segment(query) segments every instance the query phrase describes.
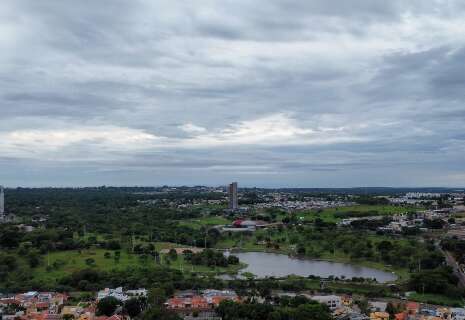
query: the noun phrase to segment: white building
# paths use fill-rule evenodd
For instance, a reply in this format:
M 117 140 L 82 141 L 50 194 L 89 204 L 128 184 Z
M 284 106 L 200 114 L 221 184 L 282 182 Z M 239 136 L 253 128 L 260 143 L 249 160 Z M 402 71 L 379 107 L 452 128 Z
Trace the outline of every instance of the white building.
M 146 289 L 142 288 L 139 289 L 129 290 L 126 291 L 126 294 L 130 297 L 147 297 L 148 295 L 148 291 Z
M 100 290 L 97 295 L 97 300 L 99 300 L 103 299 L 107 297 L 113 297 L 123 302 L 136 297 L 147 297 L 148 293 L 146 289 L 140 289 L 123 291 L 123 287 L 119 287 L 114 289 L 106 288 L 104 290 Z
M 450 310 L 452 318 L 452 319 L 457 320 L 465 320 L 465 308 L 451 308 Z
M 312 296 L 311 299 L 316 301 L 322 304 L 326 304 L 331 311 L 333 311 L 341 307 L 342 303 L 341 299 L 339 296 L 333 295 L 327 295 L 323 296 L 317 295 L 316 296 Z

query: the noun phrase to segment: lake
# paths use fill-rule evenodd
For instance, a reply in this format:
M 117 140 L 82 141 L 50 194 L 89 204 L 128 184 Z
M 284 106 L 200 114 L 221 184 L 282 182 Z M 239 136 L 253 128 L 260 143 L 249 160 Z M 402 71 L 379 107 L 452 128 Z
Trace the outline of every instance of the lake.
M 353 277 L 374 278 L 379 282 L 383 283 L 396 280 L 397 278 L 395 274 L 371 268 L 345 263 L 331 262 L 327 261 L 306 259 L 295 258 L 282 254 L 259 252 L 236 252 L 232 254 L 238 257 L 240 261 L 249 265 L 241 272 L 249 272 L 260 278 L 267 277 L 284 277 L 292 274 L 305 277 L 312 275 L 327 278 L 325 277 L 334 276 L 340 278 L 344 276 L 347 280 Z

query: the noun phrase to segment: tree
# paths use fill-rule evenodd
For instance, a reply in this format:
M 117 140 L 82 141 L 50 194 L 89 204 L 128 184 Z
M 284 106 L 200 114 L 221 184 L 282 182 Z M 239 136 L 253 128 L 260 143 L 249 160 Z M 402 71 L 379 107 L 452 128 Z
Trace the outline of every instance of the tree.
M 300 243 L 297 246 L 297 254 L 301 256 L 305 255 L 306 253 L 306 249 L 304 244 Z
M 146 303 L 147 302 L 145 298 L 131 298 L 124 303 L 124 311 L 132 318 L 137 316 L 145 309 Z
M 86 265 L 91 266 L 95 264 L 95 260 L 92 258 L 87 258 L 85 261 Z
M 229 255 L 227 259 L 228 264 L 232 265 L 236 265 L 239 264 L 239 259 L 238 257 L 233 255 Z
M 37 267 L 40 264 L 41 258 L 39 251 L 35 249 L 31 250 L 30 250 L 26 257 L 27 257 L 27 260 L 30 267 L 33 268 Z
M 165 290 L 161 288 L 153 288 L 149 290 L 148 299 L 149 299 L 149 303 L 154 305 L 157 306 L 161 306 L 166 301 L 167 297 Z
M 72 320 L 74 319 L 74 315 L 72 314 L 67 314 L 63 315 L 62 319 L 65 320 Z
M 410 279 L 409 284 L 410 289 L 414 290 L 418 292 L 442 294 L 450 295 L 451 294 L 455 294 L 456 291 L 454 289 L 458 282 L 458 278 L 454 275 L 452 269 L 449 267 L 444 267 L 431 270 L 424 270 L 420 272 L 413 274 Z
M 357 304 L 361 312 L 368 315 L 369 309 L 368 301 L 365 299 L 360 299 L 355 302 L 355 304 Z
M 332 319 L 331 315 L 329 313 L 326 309 L 327 309 L 327 307 L 317 303 L 313 303 L 315 304 L 303 304 L 298 306 L 296 311 L 295 314 L 295 320 L 304 320 L 308 319 L 317 320 L 328 320 Z
M 182 318 L 175 313 L 158 306 L 154 307 L 152 307 L 147 310 L 143 313 L 142 320 L 182 320 Z
M 379 242 L 377 246 L 378 250 L 382 252 L 384 252 L 391 251 L 393 248 L 393 246 L 391 242 L 387 240 L 382 240 L 384 241 Z
M 119 241 L 115 240 L 113 240 L 109 241 L 106 245 L 106 248 L 110 250 L 119 250 L 121 249 L 121 245 Z
M 175 249 L 170 249 L 168 255 L 169 258 L 174 261 L 177 260 L 178 257 L 177 252 Z
M 120 304 L 120 301 L 114 297 L 109 296 L 102 299 L 98 302 L 97 307 L 97 315 L 101 315 L 112 316 L 115 311 Z
M 395 307 L 393 303 L 389 302 L 386 307 L 386 312 L 389 313 L 390 317 L 390 319 L 394 319 L 395 318 L 395 314 L 398 313 L 399 310 Z

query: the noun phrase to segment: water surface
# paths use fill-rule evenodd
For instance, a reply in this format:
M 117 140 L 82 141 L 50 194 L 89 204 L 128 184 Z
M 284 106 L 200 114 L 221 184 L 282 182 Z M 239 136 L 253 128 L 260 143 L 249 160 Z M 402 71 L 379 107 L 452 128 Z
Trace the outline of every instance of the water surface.
M 318 260 L 305 259 L 295 258 L 282 254 L 259 252 L 241 252 L 232 254 L 237 256 L 240 260 L 248 265 L 242 272 L 249 272 L 260 278 L 273 276 L 276 277 L 284 277 L 292 274 L 305 277 L 312 275 L 326 278 L 330 276 L 343 277 L 350 279 L 354 277 L 373 278 L 382 283 L 397 280 L 395 274 L 371 268 L 344 263 L 333 262 Z

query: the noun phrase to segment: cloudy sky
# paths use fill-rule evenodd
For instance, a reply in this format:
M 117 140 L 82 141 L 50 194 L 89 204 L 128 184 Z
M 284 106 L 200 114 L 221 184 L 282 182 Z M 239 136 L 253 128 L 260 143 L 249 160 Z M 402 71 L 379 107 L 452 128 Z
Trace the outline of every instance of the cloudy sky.
M 1 0 L 0 8 L 0 185 L 17 186 L 164 185 L 223 185 L 232 180 L 248 186 L 341 187 L 359 186 L 465 186 L 465 5 L 464 1 L 353 0 L 349 1 L 307 0 L 223 0 L 219 1 L 85 0 Z

